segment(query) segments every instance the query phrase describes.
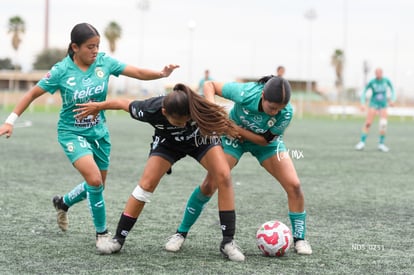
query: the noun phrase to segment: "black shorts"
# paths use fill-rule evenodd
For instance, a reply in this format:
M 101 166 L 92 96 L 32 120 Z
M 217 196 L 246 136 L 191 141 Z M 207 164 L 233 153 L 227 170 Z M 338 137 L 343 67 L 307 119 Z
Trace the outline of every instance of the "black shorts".
M 149 156 L 159 156 L 169 161 L 172 165 L 179 160 L 187 155 L 191 156 L 199 162 L 211 147 L 221 145 L 221 141 L 220 137 L 204 138 L 200 138 L 197 143 L 193 138 L 189 141 L 177 142 L 172 142 L 165 138 L 160 136 L 153 136 L 153 143 L 152 141 Z

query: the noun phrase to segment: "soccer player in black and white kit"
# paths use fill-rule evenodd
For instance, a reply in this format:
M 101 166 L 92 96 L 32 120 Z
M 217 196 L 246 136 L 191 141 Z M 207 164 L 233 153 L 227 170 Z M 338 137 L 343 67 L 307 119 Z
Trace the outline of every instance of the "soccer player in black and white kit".
M 169 171 L 175 162 L 188 155 L 194 158 L 208 171 L 208 175 L 218 185 L 218 203 L 220 223 L 223 237 L 220 247 L 222 254 L 233 261 L 244 261 L 245 257 L 233 240 L 235 232 L 235 217 L 234 192 L 231 179 L 230 169 L 221 146 L 220 135 L 226 135 L 232 137 L 238 137 L 238 127 L 229 120 L 226 109 L 208 101 L 183 84 L 177 84 L 171 93 L 163 96 L 140 101 L 135 101 L 124 99 L 114 99 L 101 102 L 92 102 L 84 104 L 78 104 L 77 117 L 84 117 L 96 114 L 101 110 L 110 109 L 121 109 L 129 112 L 132 118 L 150 124 L 155 128 L 149 156 L 141 178 L 129 198 L 119 221 L 112 245 L 106 253 L 110 254 L 120 251 L 128 234 L 133 227 L 145 204 L 149 199 L 163 176 Z

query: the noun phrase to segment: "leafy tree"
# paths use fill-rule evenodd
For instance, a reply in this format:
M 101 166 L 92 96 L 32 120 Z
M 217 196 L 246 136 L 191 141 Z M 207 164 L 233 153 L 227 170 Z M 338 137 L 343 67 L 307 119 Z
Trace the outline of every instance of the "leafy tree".
M 14 67 L 10 58 L 6 58 L 4 59 L 0 59 L 0 70 L 10 70 L 14 69 Z
M 33 68 L 36 70 L 47 70 L 49 69 L 56 63 L 66 56 L 67 50 L 65 49 L 60 49 L 54 48 L 56 49 L 48 49 L 44 50 L 39 54 L 36 56 L 36 60 L 33 64 Z
M 121 27 L 115 22 L 113 21 L 109 23 L 109 24 L 105 29 L 105 30 L 104 34 L 108 41 L 109 42 L 110 52 L 113 53 L 116 51 L 116 41 L 121 37 L 122 31 Z

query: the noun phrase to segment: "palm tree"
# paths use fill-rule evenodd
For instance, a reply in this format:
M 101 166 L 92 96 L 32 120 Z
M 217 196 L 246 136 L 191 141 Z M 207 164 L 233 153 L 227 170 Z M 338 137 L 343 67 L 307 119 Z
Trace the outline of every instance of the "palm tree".
M 343 83 L 343 74 L 344 58 L 344 54 L 342 50 L 338 49 L 336 49 L 333 54 L 331 58 L 331 65 L 334 67 L 336 76 L 335 85 L 335 86 L 340 87 Z
M 122 31 L 121 27 L 116 22 L 112 21 L 111 21 L 105 29 L 104 34 L 107 39 L 108 40 L 111 54 L 113 54 L 116 50 L 116 41 L 121 37 Z M 109 94 L 113 94 L 113 96 L 115 96 L 117 92 L 113 87 L 115 81 L 121 81 L 119 80 L 121 79 L 117 78 L 110 82 L 108 88 L 108 92 Z M 119 86 L 121 85 L 117 85 L 115 86 Z
M 336 49 L 332 55 L 331 58 L 331 64 L 334 68 L 336 77 L 335 81 L 335 85 L 337 90 L 337 99 L 339 99 L 339 97 L 340 93 L 343 88 L 343 77 L 344 57 L 344 52 L 340 49 Z
M 13 49 L 17 52 L 21 42 L 21 36 L 25 31 L 25 24 L 24 20 L 20 17 L 19 16 L 15 16 L 9 19 L 8 31 L 9 35 L 11 32 L 12 36 L 12 43 Z
M 22 40 L 21 40 L 20 36 L 25 32 L 25 24 L 24 20 L 20 17 L 18 16 L 14 16 L 9 19 L 8 32 L 12 34 L 12 46 L 16 53 L 16 59 L 14 63 L 14 68 L 16 72 L 20 67 L 17 63 L 17 56 L 18 50 Z M 16 87 L 17 87 L 16 80 L 12 79 L 9 83 L 9 88 L 14 91 Z
M 105 29 L 105 30 L 104 34 L 107 39 L 109 43 L 110 51 L 113 54 L 116 50 L 116 41 L 121 37 L 122 31 L 121 27 L 115 22 L 113 21 L 108 24 L 108 25 Z
M 368 74 L 370 70 L 370 65 L 368 61 L 366 60 L 364 60 L 363 62 L 363 66 L 364 82 L 364 86 L 367 85 L 368 82 L 367 78 L 368 80 Z

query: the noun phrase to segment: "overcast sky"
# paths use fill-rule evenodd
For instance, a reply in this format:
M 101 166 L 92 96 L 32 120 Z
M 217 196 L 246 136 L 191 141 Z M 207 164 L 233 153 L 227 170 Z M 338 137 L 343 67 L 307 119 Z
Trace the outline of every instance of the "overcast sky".
M 158 69 L 169 63 L 181 64 L 181 68 L 168 79 L 159 80 L 151 83 L 155 88 L 171 82 L 196 83 L 202 77 L 204 69 L 210 69 L 212 77 L 218 80 L 229 81 L 239 77 L 258 77 L 275 72 L 277 65 L 285 65 L 287 79 L 315 79 L 321 88 L 334 86 L 335 74 L 329 60 L 335 49 L 343 49 L 346 55 L 345 83 L 349 86 L 361 88 L 364 82 L 363 62 L 367 61 L 371 69 L 369 77 L 373 77 L 373 69 L 379 66 L 384 69 L 384 74 L 390 78 L 400 93 L 414 94 L 410 79 L 414 76 L 414 37 L 413 33 L 414 19 L 414 0 L 254 0 L 148 0 L 149 6 L 146 10 L 140 9 L 138 4 L 145 0 L 50 0 L 49 32 L 49 47 L 66 48 L 70 41 L 70 31 L 75 24 L 88 21 L 101 32 L 101 51 L 109 52 L 108 44 L 102 33 L 111 20 L 122 26 L 123 33 L 114 56 L 120 60 L 133 65 Z M 0 58 L 10 57 L 18 60 L 25 70 L 30 70 L 35 57 L 44 47 L 45 0 L 0 0 Z M 8 20 L 13 16 L 21 16 L 27 25 L 17 57 L 11 45 L 11 37 L 7 32 Z M 304 14 L 311 9 L 316 13 L 313 20 L 307 19 Z

